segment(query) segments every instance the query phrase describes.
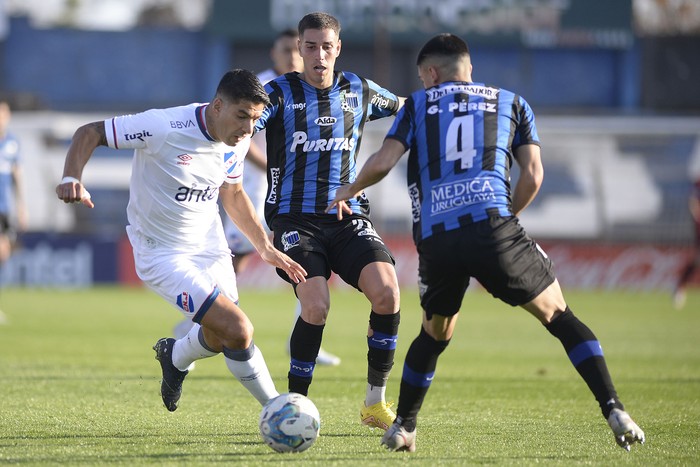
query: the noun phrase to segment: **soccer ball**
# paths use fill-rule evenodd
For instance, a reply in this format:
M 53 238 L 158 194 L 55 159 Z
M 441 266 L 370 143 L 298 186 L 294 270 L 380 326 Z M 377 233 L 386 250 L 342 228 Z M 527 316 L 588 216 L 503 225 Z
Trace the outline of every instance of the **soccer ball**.
M 309 448 L 315 441 L 318 436 L 320 427 L 320 416 L 317 408 L 309 398 L 297 393 L 284 393 L 270 400 L 263 408 L 260 415 L 259 426 L 261 435 L 265 443 L 277 452 L 301 452 Z

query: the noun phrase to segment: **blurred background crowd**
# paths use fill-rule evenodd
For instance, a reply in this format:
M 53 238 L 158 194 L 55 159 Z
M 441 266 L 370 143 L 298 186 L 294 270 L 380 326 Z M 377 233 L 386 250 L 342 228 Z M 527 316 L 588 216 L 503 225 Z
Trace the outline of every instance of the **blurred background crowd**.
M 19 141 L 24 180 L 22 198 L 27 207 L 26 226 L 17 239 L 19 248 L 2 270 L 4 282 L 17 285 L 82 287 L 98 283 L 136 283 L 124 231 L 130 161 L 129 151 L 97 151 L 83 178 L 97 207 L 93 210 L 59 204 L 54 194 L 72 132 L 81 124 L 103 117 L 192 102 L 207 102 L 222 73 L 236 66 L 258 72 L 269 67 L 269 47 L 277 32 L 293 26 L 309 11 L 327 11 L 341 20 L 343 48 L 337 67 L 364 75 L 404 97 L 421 86 L 414 67 L 417 50 L 428 38 L 443 31 L 458 34 L 472 45 L 473 79 L 521 92 L 536 112 L 543 148 L 545 179 L 540 195 L 521 220 L 557 263 L 560 280 L 570 286 L 674 289 L 678 275 L 694 252 L 696 222 L 687 206 L 693 184 L 700 176 L 700 5 L 699 0 L 259 0 L 253 3 L 224 0 L 0 0 L 0 95 L 13 108 L 9 128 Z M 410 207 L 401 171 L 372 189 L 373 219 L 403 261 L 402 284 L 415 285 L 415 263 L 410 242 Z M 379 146 L 390 122 L 369 123 L 362 142 L 361 158 Z M 267 271 L 261 263 L 241 281 L 253 286 L 266 284 Z

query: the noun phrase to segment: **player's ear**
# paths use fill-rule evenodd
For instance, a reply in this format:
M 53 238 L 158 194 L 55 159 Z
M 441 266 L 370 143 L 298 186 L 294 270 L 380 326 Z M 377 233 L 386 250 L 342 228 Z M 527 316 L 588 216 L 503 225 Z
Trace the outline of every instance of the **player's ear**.
M 339 56 L 341 51 L 342 42 L 339 38 L 338 40 L 337 49 L 337 55 L 335 56 Z
M 212 109 L 215 113 L 220 114 L 223 108 L 223 101 L 221 97 L 217 95 L 214 98 L 210 104 L 210 105 Z

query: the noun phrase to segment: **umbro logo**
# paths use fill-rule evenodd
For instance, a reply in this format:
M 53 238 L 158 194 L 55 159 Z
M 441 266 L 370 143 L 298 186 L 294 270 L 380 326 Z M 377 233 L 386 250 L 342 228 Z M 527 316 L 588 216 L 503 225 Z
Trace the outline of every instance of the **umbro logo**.
M 189 163 L 193 158 L 191 155 L 187 154 L 181 154 L 176 157 L 180 160 L 177 163 L 177 165 L 190 165 Z

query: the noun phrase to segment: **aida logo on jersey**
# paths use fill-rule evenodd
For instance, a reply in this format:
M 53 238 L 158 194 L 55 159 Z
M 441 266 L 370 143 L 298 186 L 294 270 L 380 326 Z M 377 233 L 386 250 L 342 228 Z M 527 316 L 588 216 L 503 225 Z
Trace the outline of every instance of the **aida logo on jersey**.
M 214 187 L 214 188 L 208 186 L 204 189 L 200 189 L 193 187 L 180 186 L 175 196 L 175 199 L 180 202 L 204 202 L 214 200 L 218 198 L 218 188 Z
M 149 132 L 145 130 L 140 132 L 132 134 L 125 134 L 125 140 L 128 141 L 137 139 L 141 141 L 146 141 L 144 140 L 146 139 L 144 138 L 154 136 Z
M 466 94 L 481 97 L 488 99 L 496 99 L 500 90 L 496 88 L 489 87 L 478 85 L 470 85 L 463 84 L 459 85 L 449 85 L 442 87 L 425 90 L 428 102 L 434 102 L 448 95 L 457 94 Z
M 300 240 L 300 236 L 298 231 L 292 231 L 288 232 L 284 232 L 281 237 L 284 252 L 286 252 L 292 248 L 299 245 Z
M 176 298 L 176 304 L 187 313 L 190 313 L 194 311 L 194 303 L 192 298 L 189 293 L 183 292 Z
M 315 124 L 319 126 L 331 126 L 337 122 L 337 119 L 334 117 L 319 117 L 314 120 Z
M 353 150 L 355 146 L 356 142 L 355 138 L 335 138 L 308 140 L 308 136 L 306 132 L 301 131 L 293 132 L 292 139 L 292 144 L 290 148 L 290 152 L 296 152 L 298 146 L 301 145 L 304 152 L 318 151 L 345 150 Z
M 341 109 L 344 111 L 351 111 L 359 106 L 359 101 L 358 94 L 354 92 L 348 91 L 342 91 L 339 95 L 340 100 L 341 104 Z

